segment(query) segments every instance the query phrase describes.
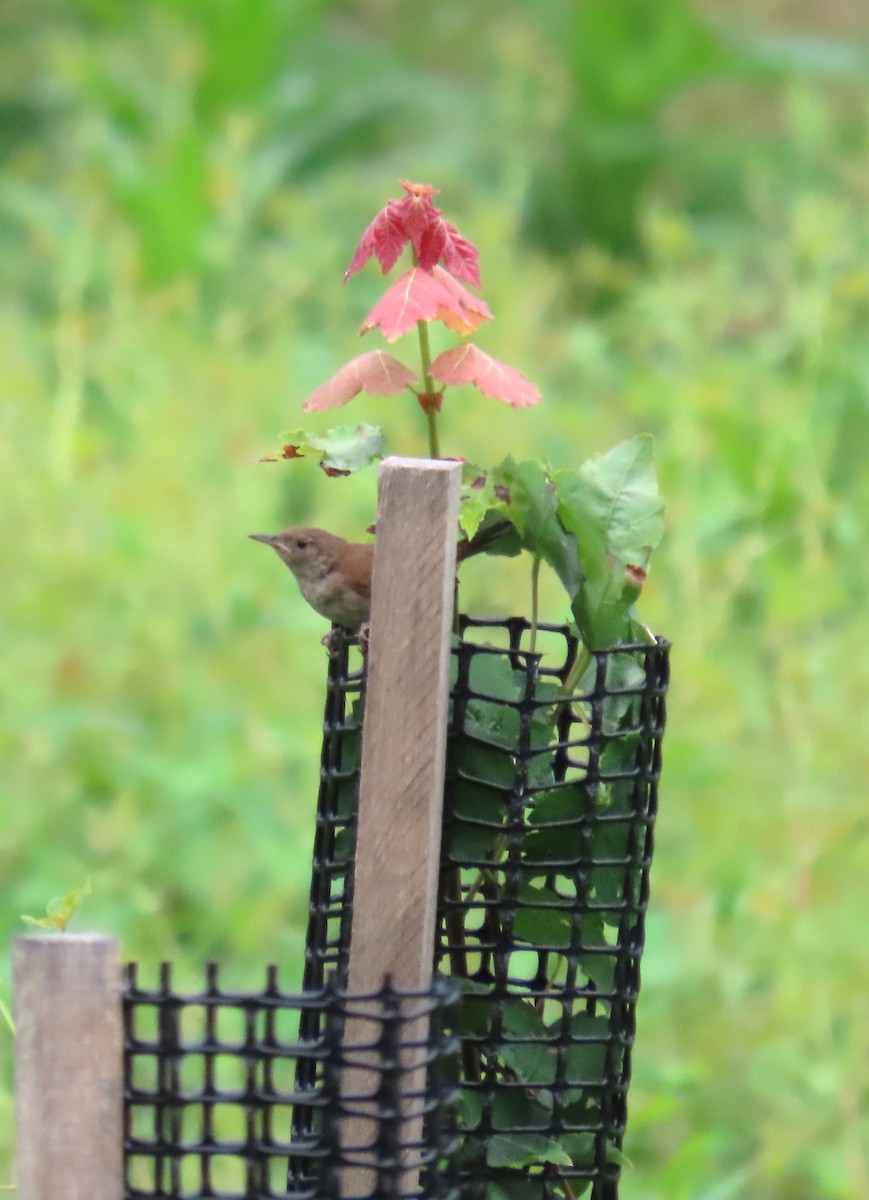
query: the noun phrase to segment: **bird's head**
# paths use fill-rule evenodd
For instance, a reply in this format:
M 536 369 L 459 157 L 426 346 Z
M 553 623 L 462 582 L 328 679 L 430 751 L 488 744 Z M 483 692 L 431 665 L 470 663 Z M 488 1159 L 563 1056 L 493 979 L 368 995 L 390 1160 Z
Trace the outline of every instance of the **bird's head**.
M 343 539 L 320 529 L 304 527 L 296 527 L 274 535 L 262 534 L 250 534 L 251 538 L 271 546 L 299 580 L 314 580 L 328 573 L 333 567 L 342 549 L 346 544 Z

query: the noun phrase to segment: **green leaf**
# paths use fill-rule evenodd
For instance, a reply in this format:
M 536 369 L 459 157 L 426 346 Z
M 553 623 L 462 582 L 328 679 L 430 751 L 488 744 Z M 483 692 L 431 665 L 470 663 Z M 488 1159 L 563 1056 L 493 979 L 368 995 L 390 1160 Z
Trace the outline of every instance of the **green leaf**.
M 459 1122 L 462 1129 L 467 1130 L 475 1129 L 480 1123 L 482 1115 L 482 1106 L 479 1094 L 466 1088 L 462 1088 L 459 1092 Z
M 489 828 L 483 832 L 491 832 L 493 836 L 501 831 L 506 813 L 505 798 L 503 793 L 485 783 L 460 780 L 456 785 L 453 794 L 453 812 L 456 820 L 471 820 L 477 822 L 484 822 Z M 498 752 L 498 756 L 501 760 L 504 756 Z
M 446 847 L 445 853 L 450 861 L 456 864 L 481 864 L 490 861 L 496 838 L 486 830 L 463 824 L 456 824 L 448 827 L 444 832 Z
M 507 1177 L 489 1182 L 487 1186 L 487 1200 L 540 1200 L 544 1194 L 542 1190 L 540 1178 L 530 1178 L 518 1176 L 513 1178 Z M 580 1195 L 575 1190 L 574 1195 Z
M 559 502 L 558 515 L 564 526 L 576 535 L 581 567 L 585 578 L 572 600 L 572 610 L 585 643 L 592 649 L 603 649 L 625 638 L 630 611 L 639 593 L 639 582 L 663 533 L 663 504 L 659 498 L 653 460 L 653 442 L 649 435 L 639 435 L 586 462 L 578 471 L 561 471 L 555 477 Z
M 580 1083 L 584 1085 L 599 1084 L 605 1078 L 607 1053 L 612 1038 L 608 1026 L 608 1019 L 604 1016 L 592 1016 L 586 1013 L 579 1013 L 571 1020 L 571 1038 L 592 1040 L 574 1042 L 565 1050 L 567 1080 L 575 1086 Z
M 479 767 L 472 769 L 470 763 L 479 747 L 485 753 L 491 753 L 491 748 L 469 740 L 476 737 L 511 751 L 517 746 L 520 730 L 519 712 L 511 705 L 497 702 L 505 700 L 516 701 L 519 696 L 513 670 L 507 658 L 501 653 L 491 654 L 474 654 L 469 673 L 469 687 L 482 697 L 470 700 L 467 705 L 459 765 L 478 777 L 491 783 L 503 783 L 508 786 L 513 782 L 512 761 L 504 755 L 497 776 L 488 777 Z
M 512 748 L 510 739 L 503 736 L 502 731 L 486 728 L 485 733 L 491 738 L 501 737 L 502 745 L 491 745 L 483 741 L 472 740 L 468 737 L 456 752 L 455 765 L 468 780 L 475 781 L 492 789 L 509 789 L 512 785 L 515 773 L 512 757 L 508 751 Z
M 333 860 L 336 865 L 347 863 L 352 860 L 355 848 L 355 826 L 339 829 L 335 836 L 333 855 Z
M 609 741 L 604 745 L 599 764 L 599 770 L 602 787 L 599 796 L 599 807 L 609 815 L 629 815 L 632 811 L 632 801 L 634 782 L 637 771 L 637 755 L 640 738 L 639 732 L 623 733 Z
M 645 668 L 637 653 L 623 652 L 608 656 L 606 672 L 606 698 L 604 702 L 603 725 L 603 733 L 610 734 L 618 732 L 624 719 L 635 714 L 641 693 L 645 685 L 646 677 Z M 635 720 L 627 723 L 636 724 Z
M 536 796 L 534 807 L 529 816 L 529 822 L 532 828 L 523 846 L 523 856 L 527 861 L 560 864 L 576 863 L 589 855 L 586 824 L 592 806 L 582 784 L 550 789 Z
M 535 688 L 534 699 L 542 704 L 535 712 L 533 718 L 534 722 L 545 723 L 550 729 L 552 725 L 552 714 L 554 706 L 564 701 L 567 694 L 561 685 L 548 680 L 539 680 Z M 521 676 L 524 678 L 524 671 Z
M 530 1086 L 538 1087 L 552 1085 L 555 1080 L 557 1061 L 554 1047 L 536 1043 L 507 1043 L 499 1045 L 499 1056 L 521 1081 Z
M 516 463 L 509 455 L 495 471 L 499 483 L 509 489 L 510 502 L 502 510 L 521 534 L 524 547 L 532 553 L 541 557 L 556 572 L 571 598 L 577 591 L 582 580 L 575 536 L 563 527 L 558 518 L 558 501 L 551 478 L 541 463 L 532 460 Z
M 460 780 L 455 784 L 452 796 L 454 820 L 449 823 L 444 832 L 448 854 L 453 862 L 478 862 L 491 857 L 501 832 L 507 812 L 504 796 L 493 788 L 465 780 Z M 505 757 L 500 752 L 495 752 L 499 763 Z M 467 769 L 467 759 L 462 760 L 463 769 Z M 476 759 L 476 766 L 480 768 L 480 760 Z M 485 772 L 485 758 L 481 769 Z M 473 826 L 465 821 L 474 821 Z
M 631 1168 L 633 1167 L 633 1163 L 618 1147 L 611 1143 L 607 1143 L 606 1152 L 607 1161 L 618 1164 L 620 1166 Z
M 514 997 L 506 1000 L 503 1005 L 503 1027 L 506 1032 L 515 1037 L 531 1037 L 539 1039 L 552 1038 L 551 1032 L 544 1022 L 541 1014 L 532 1002 L 518 997 Z
M 614 986 L 614 979 L 616 960 L 614 948 L 611 953 L 585 954 L 581 955 L 580 961 L 581 969 L 594 983 L 599 991 L 606 992 L 611 992 Z M 600 921 L 601 929 L 603 926 L 603 918 L 596 915 L 595 919 Z M 588 925 L 588 916 L 584 924 Z
M 487 1147 L 487 1164 L 491 1167 L 503 1167 L 522 1168 L 544 1163 L 566 1166 L 572 1165 L 571 1158 L 558 1142 L 539 1134 L 527 1132 L 516 1132 L 509 1134 L 497 1134 L 490 1138 Z
M 357 426 L 333 428 L 321 435 L 310 431 L 294 430 L 282 433 L 283 450 L 280 455 L 270 456 L 269 460 L 281 458 L 316 457 L 327 474 L 345 475 L 357 471 L 382 457 L 385 441 L 384 435 L 378 427 L 362 424 Z
M 557 1064 L 552 1031 L 544 1024 L 542 1016 L 531 1002 L 519 998 L 506 1000 L 503 1007 L 503 1029 L 508 1038 L 526 1038 L 535 1040 L 527 1042 L 503 1041 L 499 1047 L 499 1055 L 523 1082 L 530 1085 L 540 1086 L 554 1083 Z
M 467 995 L 462 997 L 459 1010 L 459 1024 L 463 1034 L 479 1038 L 487 1036 L 490 1030 L 491 1020 L 491 1004 L 488 997 L 473 995 Z
M 534 826 L 543 826 L 570 821 L 577 822 L 588 814 L 589 808 L 587 792 L 583 787 L 574 784 L 555 788 L 539 794 L 536 798 L 534 806 L 528 821 Z M 561 831 L 570 834 L 569 826 Z
M 589 873 L 589 887 L 594 898 L 598 903 L 616 906 L 623 903 L 626 879 L 633 874 L 637 874 L 639 869 L 632 869 L 627 859 L 631 828 L 628 821 L 600 822 L 596 828 L 594 840 L 594 865 Z M 609 923 L 618 923 L 618 918 L 615 914 Z M 605 865 L 606 860 L 613 860 L 612 865 Z
M 589 1169 L 595 1165 L 596 1155 L 596 1135 L 590 1132 L 567 1133 L 562 1139 L 562 1145 L 571 1158 L 573 1167 Z
M 517 911 L 513 925 L 514 936 L 538 946 L 544 945 L 550 948 L 566 949 L 573 943 L 573 920 L 570 904 L 549 888 L 539 888 L 526 884 L 519 890 L 519 902 L 526 906 Z M 542 903 L 548 907 L 539 907 Z
M 476 533 L 487 512 L 495 508 L 500 504 L 494 489 L 495 480 L 491 472 L 473 463 L 464 463 L 462 470 L 462 489 L 460 497 L 459 524 L 462 531 L 470 540 Z
M 545 1091 L 532 1096 L 528 1089 L 504 1086 L 495 1090 L 492 1097 L 492 1122 L 495 1129 L 507 1132 L 515 1130 L 519 1131 L 547 1129 L 551 1122 L 552 1098 Z
M 468 539 L 472 538 L 477 531 L 488 509 L 487 497 L 480 491 L 463 492 L 460 500 L 459 517 L 459 527 Z
M 469 672 L 469 683 L 472 690 L 487 698 L 513 701 L 519 698 L 520 694 L 516 681 L 515 673 L 507 655 L 501 652 L 481 653 L 474 653 Z

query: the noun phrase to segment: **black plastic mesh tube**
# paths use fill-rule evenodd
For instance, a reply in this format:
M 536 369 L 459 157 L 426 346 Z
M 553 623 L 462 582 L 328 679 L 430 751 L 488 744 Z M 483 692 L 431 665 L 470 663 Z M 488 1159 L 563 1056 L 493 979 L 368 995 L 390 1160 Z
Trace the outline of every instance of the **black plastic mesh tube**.
M 491 1183 L 513 1200 L 549 1195 L 570 1198 L 590 1189 L 593 1200 L 615 1200 L 617 1194 L 661 764 L 670 647 L 662 640 L 588 654 L 564 627 L 541 626 L 534 654 L 529 651 L 530 626 L 521 618 L 496 623 L 463 618 L 454 646 L 436 964 L 463 986 L 459 1016 L 462 1149 L 458 1161 L 463 1194 L 482 1197 Z M 362 666 L 349 667 L 354 641 L 338 633 L 329 669 L 320 796 L 305 980 L 315 987 L 328 970 L 346 971 L 363 687 Z
M 125 983 L 125 1199 L 281 1200 L 357 1200 L 344 1172 L 361 1163 L 368 1169 L 373 1188 L 364 1195 L 452 1200 L 457 1193 L 451 1159 L 456 1150 L 455 1079 L 456 1035 L 447 1029 L 444 1015 L 455 1002 L 455 988 L 439 979 L 429 993 L 401 993 L 386 985 L 377 995 L 349 996 L 333 984 L 300 996 L 281 990 L 276 968 L 269 966 L 263 989 L 242 994 L 221 987 L 219 967 L 209 964 L 202 989 L 182 992 L 174 987 L 171 968 L 165 963 L 152 987 L 143 986 L 136 964 L 129 965 Z M 423 1095 L 409 1090 L 410 1059 L 427 1065 L 427 1085 Z M 363 1145 L 354 1143 L 347 1121 L 356 1111 L 364 1114 L 370 1136 Z M 315 1037 L 299 1037 L 300 1017 L 315 1013 L 319 1029 Z M 424 1114 L 423 1137 L 414 1139 L 407 1133 L 416 1114 Z M 417 1171 L 413 1190 L 398 1190 L 408 1178 L 408 1163 Z M 293 1112 L 305 1112 L 305 1133 L 294 1129 Z M 365 1088 L 353 1092 L 361 1062 Z M 300 1063 L 310 1068 L 303 1083 L 299 1078 Z

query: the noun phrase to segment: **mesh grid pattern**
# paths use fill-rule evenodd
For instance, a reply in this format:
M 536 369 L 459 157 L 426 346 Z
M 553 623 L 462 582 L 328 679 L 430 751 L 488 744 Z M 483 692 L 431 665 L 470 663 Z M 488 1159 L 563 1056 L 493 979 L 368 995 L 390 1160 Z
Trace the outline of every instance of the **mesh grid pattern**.
M 444 979 L 431 996 L 350 998 L 326 980 L 346 978 L 365 678 L 356 640 L 336 629 L 330 654 L 303 995 L 283 993 L 274 967 L 257 993 L 239 994 L 224 988 L 213 965 L 200 992 L 176 991 L 168 966 L 150 989 L 130 966 L 125 987 L 126 1057 L 126 1200 L 334 1200 L 365 1195 L 485 1200 L 617 1199 L 665 717 L 669 646 L 661 641 L 588 654 L 563 627 L 542 626 L 532 653 L 526 621 L 484 622 L 462 618 L 453 656 L 436 965 L 461 988 L 448 1022 Z M 414 1042 L 421 1011 L 432 1017 L 426 1043 Z
M 430 994 L 399 994 L 387 986 L 375 996 L 349 997 L 333 985 L 299 996 L 280 990 L 276 967 L 268 968 L 265 985 L 258 993 L 233 993 L 221 987 L 218 966 L 209 965 L 203 989 L 186 993 L 173 988 L 171 967 L 164 963 L 155 987 L 142 986 L 135 963 L 127 967 L 124 994 L 125 1042 L 125 1200 L 161 1198 L 208 1200 L 335 1200 L 360 1196 L 453 1198 L 450 1165 L 455 1139 L 453 1070 L 446 1069 L 456 1052 L 456 1036 L 445 1032 L 444 1013 L 455 999 L 452 989 L 441 979 Z M 299 1037 L 300 1020 L 314 1013 L 318 1030 L 314 1037 Z
M 491 622 L 464 618 L 454 650 L 436 961 L 440 969 L 462 980 L 464 994 L 460 1013 L 463 1146 L 459 1161 L 464 1195 L 482 1197 L 490 1183 L 513 1200 L 576 1196 L 590 1188 L 593 1200 L 616 1200 L 652 853 L 668 676 L 668 645 L 661 640 L 588 655 L 564 627 L 542 626 L 532 654 L 525 619 Z M 330 662 L 306 971 L 307 985 L 317 987 L 326 968 L 345 969 L 352 896 L 346 880 L 352 863 L 363 680 L 361 670 L 347 665 L 355 643 L 339 634 Z

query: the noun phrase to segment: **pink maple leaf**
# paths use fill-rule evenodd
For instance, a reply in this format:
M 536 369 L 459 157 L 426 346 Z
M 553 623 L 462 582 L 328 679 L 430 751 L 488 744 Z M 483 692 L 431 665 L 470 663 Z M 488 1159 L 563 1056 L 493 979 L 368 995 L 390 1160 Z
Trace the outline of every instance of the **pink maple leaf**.
M 399 208 L 399 202 L 391 200 L 377 215 L 365 231 L 355 251 L 350 264 L 344 276 L 344 282 L 361 269 L 374 253 L 378 259 L 383 273 L 387 273 L 398 259 L 408 239 L 404 229 Z
M 442 253 L 444 264 L 452 275 L 471 284 L 476 287 L 480 287 L 479 257 L 477 248 L 460 234 L 450 222 L 444 220 L 445 239 Z
M 416 380 L 416 374 L 412 370 L 382 350 L 374 350 L 358 356 L 341 367 L 339 371 L 308 396 L 302 406 L 305 412 L 323 411 L 344 405 L 363 390 L 372 395 L 385 396 L 397 394 Z
M 373 229 L 374 251 L 382 268 L 382 273 L 386 274 L 394 266 L 401 254 L 407 241 L 407 237 L 402 218 L 399 203 L 390 200 L 375 220 Z
M 440 266 L 435 266 L 430 274 L 450 293 L 453 302 L 448 311 L 437 315 L 451 331 L 461 334 L 473 332 L 483 321 L 493 319 L 487 304 L 464 287 L 446 270 Z
M 414 247 L 417 257 L 417 262 L 423 269 L 430 270 L 438 263 L 445 250 L 446 242 L 446 233 L 443 222 L 439 218 L 426 224 L 418 238 L 414 240 Z
M 356 248 L 352 259 L 344 275 L 343 283 L 346 283 L 351 276 L 361 270 L 370 257 L 374 250 L 374 227 L 380 217 L 380 213 L 365 230 Z
M 515 369 L 490 356 L 473 344 L 468 343 L 443 352 L 432 362 L 431 373 L 434 378 L 446 385 L 472 384 L 482 393 L 517 408 L 537 404 L 541 398 L 538 390 L 525 376 Z
M 491 315 L 485 303 L 466 290 L 442 268 L 436 267 L 431 273 L 416 266 L 399 278 L 370 311 L 361 328 L 361 334 L 379 326 L 387 340 L 394 341 L 410 330 L 419 321 L 441 320 L 451 330 L 461 333 L 471 332 L 485 319 L 490 319 Z

